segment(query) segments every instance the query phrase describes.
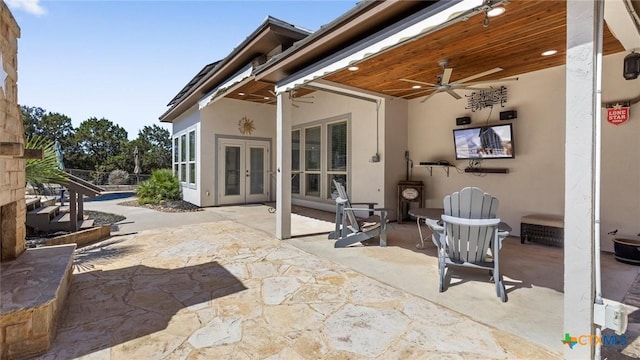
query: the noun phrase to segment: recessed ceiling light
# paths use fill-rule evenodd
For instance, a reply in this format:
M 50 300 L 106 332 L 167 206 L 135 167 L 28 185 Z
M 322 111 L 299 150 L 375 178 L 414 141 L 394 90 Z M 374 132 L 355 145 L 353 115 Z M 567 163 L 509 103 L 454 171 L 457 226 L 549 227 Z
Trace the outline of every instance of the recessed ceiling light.
M 423 87 L 420 85 L 414 85 L 413 84 L 412 89 L 419 89 Z
M 543 56 L 549 56 L 554 55 L 559 51 L 555 50 L 547 50 L 549 51 L 545 51 L 540 54 Z
M 246 94 L 243 92 L 239 92 L 238 94 L 239 96 L 243 96 Z
M 352 66 L 348 67 L 348 70 L 351 71 L 355 71 L 359 70 L 359 67 L 357 66 Z
M 506 11 L 504 7 L 496 7 L 491 9 L 487 12 L 487 16 L 492 17 L 498 16 L 502 14 Z
M 266 96 L 264 98 L 265 100 L 269 100 L 271 98 Z

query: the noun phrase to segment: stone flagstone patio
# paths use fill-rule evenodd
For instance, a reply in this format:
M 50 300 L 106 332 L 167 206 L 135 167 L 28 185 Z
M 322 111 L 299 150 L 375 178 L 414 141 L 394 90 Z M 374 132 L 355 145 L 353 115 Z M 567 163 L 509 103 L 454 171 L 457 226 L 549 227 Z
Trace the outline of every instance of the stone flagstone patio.
M 559 356 L 518 337 L 471 320 L 464 316 L 369 278 L 344 266 L 305 252 L 258 230 L 227 220 L 216 222 L 145 231 L 108 240 L 94 246 L 79 250 L 68 300 L 53 346 L 41 359 L 217 359 L 221 358 L 248 359 L 404 359 L 481 358 L 486 359 L 537 358 L 555 358 Z

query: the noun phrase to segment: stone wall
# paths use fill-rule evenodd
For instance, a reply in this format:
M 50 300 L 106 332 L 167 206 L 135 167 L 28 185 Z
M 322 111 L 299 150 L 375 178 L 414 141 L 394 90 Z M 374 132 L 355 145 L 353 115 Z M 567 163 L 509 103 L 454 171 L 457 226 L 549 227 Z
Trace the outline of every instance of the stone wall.
M 26 213 L 24 196 L 25 192 L 25 179 L 23 154 L 24 148 L 24 134 L 17 94 L 17 40 L 20 35 L 20 30 L 15 20 L 4 1 L 0 1 L 0 53 L 1 57 L 0 70 L 0 246 L 0 260 L 14 259 L 25 251 L 25 219 Z

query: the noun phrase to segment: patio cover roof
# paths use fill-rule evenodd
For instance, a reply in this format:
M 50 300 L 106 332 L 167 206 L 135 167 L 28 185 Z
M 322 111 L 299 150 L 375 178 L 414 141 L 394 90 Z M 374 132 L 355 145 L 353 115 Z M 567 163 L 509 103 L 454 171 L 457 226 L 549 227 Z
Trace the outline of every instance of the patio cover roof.
M 429 8 L 421 9 L 413 15 L 386 27 L 355 42 L 332 40 L 335 46 L 339 43 L 341 49 L 324 58 L 315 58 L 313 62 L 304 62 L 304 53 L 312 53 L 325 45 L 318 39 L 310 43 L 311 36 L 300 43 L 309 43 L 305 48 L 298 44 L 280 55 L 279 58 L 292 57 L 289 62 L 273 61 L 257 69 L 255 76 L 257 80 L 278 82 L 278 91 L 288 91 L 319 78 L 372 92 L 411 99 L 427 95 L 423 92 L 412 90 L 408 83 L 399 79 L 411 79 L 435 84 L 442 71 L 438 61 L 445 59 L 449 61 L 448 67 L 454 68 L 451 82 L 498 67 L 504 70 L 476 80 L 494 80 L 562 65 L 566 62 L 566 1 L 552 1 L 524 0 L 502 4 L 507 10 L 502 16 L 490 18 L 489 27 L 483 27 L 485 3 L 477 0 L 431 3 Z M 620 52 L 625 49 L 609 29 L 605 26 L 604 41 L 604 55 Z M 450 18 L 445 21 L 432 17 L 447 6 L 451 6 Z M 557 50 L 557 54 L 543 58 L 540 53 L 552 49 Z M 348 71 L 347 66 L 358 64 L 360 71 Z M 399 88 L 408 88 L 402 92 L 387 92 Z M 396 14 L 387 9 L 389 18 L 395 18 Z M 500 1 L 494 1 L 492 6 L 502 5 Z M 389 10 L 396 1 L 389 1 Z M 382 17 L 385 12 L 380 10 L 378 16 Z M 610 18 L 620 21 L 616 15 Z

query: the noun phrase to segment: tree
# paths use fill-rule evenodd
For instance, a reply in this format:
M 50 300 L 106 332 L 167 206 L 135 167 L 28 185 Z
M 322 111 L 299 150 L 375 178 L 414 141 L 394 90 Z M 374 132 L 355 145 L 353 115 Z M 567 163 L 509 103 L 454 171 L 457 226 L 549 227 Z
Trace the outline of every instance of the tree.
M 150 174 L 154 169 L 171 168 L 171 159 L 172 149 L 171 136 L 169 131 L 155 124 L 151 126 L 145 126 L 139 133 L 137 139 L 133 141 L 133 148 L 138 147 L 140 154 L 141 173 Z
M 77 151 L 74 155 L 81 163 L 83 169 L 97 170 L 102 165 L 110 164 L 110 158 L 119 155 L 128 142 L 126 130 L 110 121 L 103 118 L 99 119 L 92 117 L 81 123 L 76 132 L 74 138 L 77 145 Z M 106 169 L 107 171 L 114 170 L 115 169 Z
M 31 138 L 37 135 L 37 124 L 45 113 L 47 111 L 39 107 L 31 107 L 23 105 L 21 107 L 20 105 L 25 134 L 25 138 Z

